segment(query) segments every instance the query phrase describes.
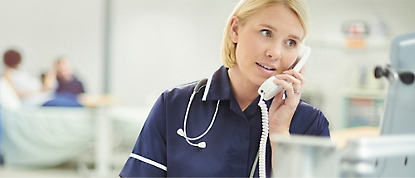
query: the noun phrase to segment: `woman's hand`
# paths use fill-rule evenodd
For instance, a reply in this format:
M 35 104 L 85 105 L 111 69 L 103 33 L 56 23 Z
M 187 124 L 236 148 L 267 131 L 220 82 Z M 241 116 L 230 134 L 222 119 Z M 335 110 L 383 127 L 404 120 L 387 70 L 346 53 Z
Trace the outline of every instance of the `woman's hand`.
M 299 102 L 305 81 L 304 77 L 302 75 L 304 69 L 299 72 L 294 70 L 290 70 L 286 71 L 281 74 L 276 76 L 277 80 L 273 80 L 275 84 L 280 85 L 284 88 L 284 90 L 275 96 L 271 105 L 269 109 L 269 131 L 270 135 L 275 134 L 280 134 L 289 135 L 289 129 L 291 120 Z M 285 89 L 286 95 L 285 101 L 282 98 L 283 94 Z

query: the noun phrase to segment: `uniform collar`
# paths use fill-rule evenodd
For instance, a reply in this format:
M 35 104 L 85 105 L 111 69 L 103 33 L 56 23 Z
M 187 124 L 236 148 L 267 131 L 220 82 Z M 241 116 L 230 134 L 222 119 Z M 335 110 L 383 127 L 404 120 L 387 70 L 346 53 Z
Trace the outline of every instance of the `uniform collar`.
M 233 98 L 235 101 L 236 105 L 232 105 L 233 102 L 231 102 L 231 109 L 235 111 L 237 113 L 242 116 L 251 116 L 255 114 L 257 110 L 258 106 L 256 106 L 258 102 L 260 98 L 260 96 L 254 100 L 246 110 L 242 112 L 233 95 L 229 77 L 228 72 L 228 68 L 222 66 L 217 70 L 209 77 L 205 88 L 204 95 L 202 99 L 203 101 L 210 100 L 230 100 Z M 274 99 L 269 99 L 271 100 L 265 101 L 267 106 L 269 107 L 273 100 Z M 254 102 L 255 106 L 251 106 Z
M 203 101 L 204 100 L 230 100 L 232 91 L 231 90 L 230 80 L 228 74 L 228 68 L 222 66 L 212 74 L 208 79 L 204 93 Z
M 229 68 L 227 68 L 222 65 L 219 69 L 214 72 L 208 79 L 204 92 L 203 100 L 230 100 L 231 98 L 232 92 L 231 88 L 232 89 L 229 78 L 228 71 Z M 265 102 L 268 105 L 272 102 L 273 98 Z M 258 98 L 259 100 L 259 95 Z

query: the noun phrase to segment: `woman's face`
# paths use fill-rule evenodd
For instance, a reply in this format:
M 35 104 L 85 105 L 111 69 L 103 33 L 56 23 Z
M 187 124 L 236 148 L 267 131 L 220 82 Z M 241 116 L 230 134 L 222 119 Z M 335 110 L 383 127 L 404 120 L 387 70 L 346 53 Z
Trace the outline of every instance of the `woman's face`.
M 295 61 L 297 56 L 299 45 L 304 34 L 303 28 L 298 17 L 295 12 L 283 5 L 274 5 L 263 9 L 253 16 L 243 25 L 239 23 L 236 16 L 231 24 L 230 33 L 232 41 L 237 44 L 236 51 L 236 56 L 237 64 L 230 70 L 234 70 L 238 71 L 238 75 L 244 80 L 251 82 L 256 85 L 261 85 L 268 77 L 281 73 L 289 68 Z

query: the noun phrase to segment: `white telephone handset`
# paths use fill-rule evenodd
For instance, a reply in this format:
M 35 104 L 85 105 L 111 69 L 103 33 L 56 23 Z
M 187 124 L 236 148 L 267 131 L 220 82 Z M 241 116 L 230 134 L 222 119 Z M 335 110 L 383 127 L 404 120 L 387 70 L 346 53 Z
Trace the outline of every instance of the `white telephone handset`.
M 277 77 L 273 76 L 269 78 L 259 87 L 258 91 L 259 95 L 264 94 L 264 100 L 268 100 L 272 98 L 277 94 L 283 90 L 283 88 L 281 85 L 277 85 L 272 81 L 276 79 L 276 78 Z M 298 62 L 293 69 L 293 70 L 300 71 L 306 62 L 310 54 L 311 50 L 311 48 L 302 44 L 300 44 L 297 58 L 299 58 L 299 60 Z

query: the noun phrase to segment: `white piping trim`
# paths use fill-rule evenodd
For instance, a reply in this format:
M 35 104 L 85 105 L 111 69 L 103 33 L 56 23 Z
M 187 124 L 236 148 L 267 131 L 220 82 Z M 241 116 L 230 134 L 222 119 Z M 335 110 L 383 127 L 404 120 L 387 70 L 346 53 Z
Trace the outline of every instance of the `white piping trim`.
M 159 168 L 165 171 L 167 171 L 167 167 L 161 164 L 147 158 L 142 157 L 142 156 L 132 153 L 131 152 L 130 157 L 131 157 L 144 162 Z
M 204 89 L 204 94 L 202 100 L 202 101 L 206 101 L 206 100 L 210 87 L 213 75 L 213 73 L 208 79 L 205 90 Z

